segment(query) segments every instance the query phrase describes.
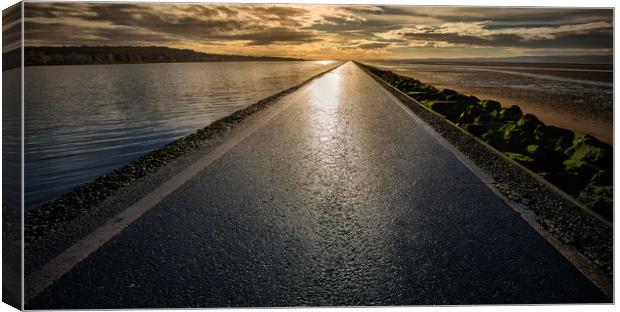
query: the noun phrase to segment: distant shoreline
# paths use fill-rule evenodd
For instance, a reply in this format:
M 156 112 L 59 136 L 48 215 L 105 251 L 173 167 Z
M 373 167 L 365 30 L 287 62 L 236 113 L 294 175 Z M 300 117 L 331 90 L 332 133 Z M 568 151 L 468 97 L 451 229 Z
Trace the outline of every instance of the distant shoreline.
M 193 63 L 220 63 L 227 62 L 225 63 L 246 62 L 302 62 L 313 61 L 300 59 L 298 60 L 234 60 L 212 61 L 162 61 L 144 62 L 122 63 L 103 63 L 81 64 L 24 64 L 24 67 L 37 67 L 60 66 L 99 66 L 122 65 L 135 65 L 158 64 L 170 64 Z M 6 71 L 18 68 L 21 66 L 19 65 L 15 66 L 7 67 L 3 66 L 2 71 Z
M 24 65 L 24 67 L 34 67 L 57 66 L 98 66 L 121 65 L 133 65 L 156 64 L 168 64 L 191 63 L 223 63 L 246 62 L 293 62 L 297 61 L 301 62 L 310 60 L 223 60 L 221 61 L 163 61 L 143 62 L 121 63 L 103 63 L 81 64 L 34 64 Z
M 24 48 L 23 62 L 24 66 L 83 65 L 143 64 L 164 63 L 222 62 L 279 61 L 305 61 L 304 59 L 296 58 L 264 56 L 231 55 L 206 53 L 185 49 L 179 49 L 155 46 L 66 46 L 62 47 L 52 46 L 32 46 Z M 21 49 L 16 49 L 3 53 L 3 70 L 20 67 L 22 63 Z

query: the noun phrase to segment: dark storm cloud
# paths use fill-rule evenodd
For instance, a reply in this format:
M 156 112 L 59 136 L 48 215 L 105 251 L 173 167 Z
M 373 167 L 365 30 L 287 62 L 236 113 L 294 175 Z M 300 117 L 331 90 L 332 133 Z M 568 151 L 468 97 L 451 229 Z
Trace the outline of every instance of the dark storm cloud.
M 244 25 L 240 21 L 232 19 L 218 20 L 208 18 L 219 14 L 218 10 L 214 8 L 195 5 L 184 7 L 183 11 L 194 14 L 181 15 L 170 13 L 164 13 L 151 10 L 140 5 L 136 5 L 126 4 L 120 7 L 113 5 L 104 4 L 106 5 L 95 5 L 91 7 L 91 12 L 96 14 L 88 19 L 92 20 L 108 22 L 114 25 L 130 26 L 143 28 L 149 31 L 187 36 L 201 36 L 196 30 L 206 33 L 220 31 L 228 31 L 232 30 L 243 29 Z
M 22 36 L 21 27 L 21 5 L 18 3 L 2 11 L 2 37 L 3 53 L 21 47 L 21 34 Z
M 376 32 L 380 32 L 398 29 L 402 26 L 396 25 L 387 21 L 374 20 L 356 21 L 347 21 L 342 18 L 332 17 L 334 18 L 325 18 L 326 21 L 330 21 L 330 23 L 315 24 L 307 28 L 319 31 L 334 32 L 353 32 L 365 35 L 371 35 Z
M 402 44 L 398 42 L 388 41 L 370 41 L 363 39 L 359 40 L 350 42 L 350 44 L 341 46 L 339 50 L 362 50 L 369 51 L 378 50 L 382 50 L 399 46 L 402 46 Z
M 2 18 L 3 18 L 2 22 L 3 26 L 9 24 L 19 21 L 21 17 L 21 7 L 18 3 L 3 10 L 2 13 Z
M 8 25 L 5 29 L 3 29 L 2 37 L 3 45 L 5 46 L 12 45 L 16 45 L 21 39 L 21 28 L 22 24 L 17 21 L 13 23 Z
M 449 43 L 449 44 L 475 46 L 500 47 L 513 47 L 537 49 L 548 48 L 598 49 L 603 49 L 613 47 L 613 37 L 609 31 L 594 31 L 586 34 L 572 33 L 558 34 L 554 39 L 527 39 L 517 34 L 497 34 L 482 37 L 455 33 L 430 33 L 406 34 L 405 37 L 412 40 Z
M 29 21 L 25 21 L 25 28 L 27 31 L 27 40 L 34 42 L 62 42 L 63 45 L 96 45 L 100 44 L 113 45 L 130 45 L 145 44 L 153 42 L 166 43 L 171 43 L 175 41 L 171 38 L 157 34 L 139 33 L 127 31 L 120 31 L 116 29 L 95 28 L 83 29 L 79 32 L 75 32 L 74 27 L 59 23 L 40 23 Z M 53 32 L 48 31 L 50 27 L 56 30 Z
M 308 31 L 299 31 L 294 29 L 301 26 L 299 21 L 293 18 L 308 12 L 304 9 L 291 7 L 259 6 L 243 7 L 244 13 L 250 13 L 256 20 L 244 20 L 237 18 L 240 14 L 238 8 L 231 6 L 180 5 L 166 5 L 178 11 L 153 10 L 152 6 L 136 4 L 99 4 L 79 5 L 63 3 L 51 5 L 28 4 L 27 17 L 32 20 L 39 18 L 83 17 L 83 21 L 101 22 L 113 26 L 124 26 L 132 29 L 113 29 L 92 24 L 82 28 L 77 28 L 69 22 L 65 23 L 43 23 L 29 22 L 27 28 L 27 39 L 40 41 L 58 42 L 64 44 L 73 43 L 81 38 L 88 43 L 97 37 L 103 40 L 128 42 L 133 35 L 136 42 L 169 40 L 174 36 L 180 40 L 247 40 L 249 45 L 264 45 L 283 42 L 309 42 L 316 41 L 316 34 Z M 277 27 L 266 27 L 267 22 L 280 26 Z M 211 18 L 218 16 L 224 18 Z
M 357 45 L 356 48 L 367 49 L 382 49 L 391 46 L 391 44 L 390 43 L 382 42 L 375 42 L 371 43 L 368 43 Z
M 485 22 L 475 24 L 457 23 L 438 25 L 419 25 L 411 29 L 405 29 L 388 34 L 387 37 L 394 39 L 404 39 L 419 42 L 431 42 L 462 46 L 512 47 L 536 49 L 553 48 L 594 49 L 611 49 L 613 45 L 613 30 L 610 23 L 604 22 L 556 26 L 551 27 L 547 25 L 543 26 L 509 27 L 488 27 Z
M 257 7 L 249 8 L 252 14 L 266 21 L 277 22 L 282 26 L 291 27 L 299 27 L 301 26 L 300 22 L 292 17 L 296 16 L 300 16 L 309 12 L 304 9 L 292 7 L 277 7 L 273 6 L 271 7 Z
M 535 23 L 535 22 L 556 24 L 573 23 L 583 23 L 602 20 L 611 21 L 612 17 L 612 11 L 607 9 L 560 9 L 538 8 L 511 8 L 457 7 L 426 7 L 404 6 L 378 6 L 373 10 L 359 10 L 352 6 L 351 11 L 356 12 L 364 12 L 369 15 L 382 16 L 395 16 L 408 17 L 412 19 L 419 18 L 431 18 L 445 22 L 471 22 L 486 21 L 524 23 L 524 22 Z
M 311 32 L 303 31 L 294 31 L 283 28 L 276 28 L 274 29 L 269 29 L 264 31 L 235 35 L 228 35 L 212 36 L 215 38 L 229 40 L 245 40 L 250 41 L 247 45 L 267 45 L 281 43 L 303 43 L 320 41 L 320 39 L 317 35 Z

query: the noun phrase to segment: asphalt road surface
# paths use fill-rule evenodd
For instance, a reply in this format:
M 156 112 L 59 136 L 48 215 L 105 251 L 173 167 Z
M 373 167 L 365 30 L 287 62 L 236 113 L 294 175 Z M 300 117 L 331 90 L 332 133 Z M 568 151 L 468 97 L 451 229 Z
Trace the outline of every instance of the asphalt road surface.
M 281 100 L 287 108 L 156 205 L 29 302 L 26 308 L 115 308 L 259 306 L 388 305 L 511 303 L 606 302 L 607 298 L 475 175 L 388 96 L 381 87 L 353 63 L 347 63 Z

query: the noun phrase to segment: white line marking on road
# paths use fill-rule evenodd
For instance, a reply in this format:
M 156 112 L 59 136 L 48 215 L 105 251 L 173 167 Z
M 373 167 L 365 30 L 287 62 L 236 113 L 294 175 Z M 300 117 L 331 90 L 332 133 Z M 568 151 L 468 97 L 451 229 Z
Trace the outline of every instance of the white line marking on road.
M 494 193 L 516 212 L 555 249 L 605 294 L 608 298 L 613 299 L 613 284 L 610 278 L 599 269 L 588 259 L 573 247 L 562 243 L 558 240 L 550 233 L 542 228 L 538 222 L 534 213 L 525 206 L 508 198 L 498 190 L 495 186 L 496 181 L 456 148 L 451 144 L 405 105 L 368 74 L 366 75 L 382 89 L 385 94 L 414 120 L 419 125 L 423 128 L 445 148 L 450 152 L 473 173 Z
M 220 145 L 203 158 L 186 168 L 135 203 L 109 220 L 104 224 L 41 267 L 27 276 L 25 286 L 25 303 L 35 297 L 78 264 L 123 230 L 166 197 L 209 166 L 213 162 L 251 135 L 287 108 L 298 101 L 301 96 L 306 94 L 311 86 L 319 79 L 326 76 L 323 75 L 309 82 L 300 89 L 275 101 L 286 101 L 255 121 L 249 126 Z

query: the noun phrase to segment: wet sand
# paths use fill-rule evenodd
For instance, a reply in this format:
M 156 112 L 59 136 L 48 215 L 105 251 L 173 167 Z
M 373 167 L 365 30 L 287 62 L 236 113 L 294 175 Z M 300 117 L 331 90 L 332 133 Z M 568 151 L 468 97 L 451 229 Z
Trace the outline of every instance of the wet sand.
M 613 144 L 613 123 L 606 123 L 583 115 L 581 116 L 571 113 L 560 111 L 538 103 L 508 97 L 504 97 L 492 94 L 472 91 L 463 89 L 458 91 L 467 94 L 472 94 L 482 99 L 493 99 L 499 101 L 505 106 L 518 105 L 524 112 L 534 114 L 546 124 L 573 130 L 577 135 L 584 134 L 590 134 L 609 144 Z
M 404 71 L 394 70 L 398 74 L 414 78 L 438 88 L 448 88 L 464 94 L 473 95 L 481 99 L 491 99 L 499 101 L 504 106 L 518 105 L 524 112 L 536 115 L 539 119 L 547 124 L 572 130 L 578 135 L 585 134 L 590 134 L 609 144 L 613 144 L 613 110 L 606 107 L 598 107 L 596 99 L 591 100 L 595 103 L 571 103 L 567 106 L 561 98 L 567 95 L 558 95 L 556 99 L 551 98 L 553 95 L 543 91 L 538 92 L 530 90 L 516 90 L 512 88 L 507 88 L 482 86 L 478 87 L 459 84 L 442 84 L 435 73 Z M 547 72 L 556 75 L 561 73 Z M 576 109 L 580 105 L 584 109 Z M 561 72 L 563 77 L 567 72 Z M 598 81 L 605 80 L 598 77 Z

